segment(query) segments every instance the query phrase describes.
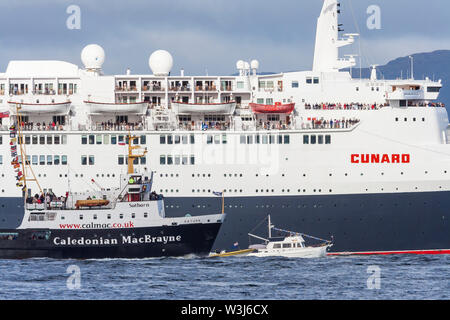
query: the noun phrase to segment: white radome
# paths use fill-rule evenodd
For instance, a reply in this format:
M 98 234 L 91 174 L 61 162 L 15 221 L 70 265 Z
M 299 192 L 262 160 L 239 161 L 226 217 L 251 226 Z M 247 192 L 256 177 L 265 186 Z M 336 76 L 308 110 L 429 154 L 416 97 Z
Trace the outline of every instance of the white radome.
M 251 63 L 251 68 L 254 69 L 259 69 L 259 61 L 257 60 L 252 60 Z
M 245 62 L 243 60 L 239 60 L 238 62 L 237 60 L 236 67 L 239 71 L 240 70 L 244 69 L 245 65 Z
M 168 76 L 173 66 L 173 60 L 172 56 L 168 51 L 164 50 L 158 50 L 154 52 L 153 52 L 149 58 L 149 66 L 155 76 Z
M 104 49 L 100 46 L 96 44 L 92 44 L 85 46 L 81 53 L 81 59 L 86 69 L 101 69 L 102 66 L 105 60 L 105 53 Z

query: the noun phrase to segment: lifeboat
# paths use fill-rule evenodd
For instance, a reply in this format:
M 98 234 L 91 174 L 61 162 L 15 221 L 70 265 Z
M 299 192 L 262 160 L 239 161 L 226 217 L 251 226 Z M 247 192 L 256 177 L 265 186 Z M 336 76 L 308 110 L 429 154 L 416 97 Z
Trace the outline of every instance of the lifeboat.
M 110 202 L 109 200 L 95 199 L 91 200 L 77 200 L 75 205 L 76 209 L 79 209 L 85 207 L 91 208 L 92 207 L 98 207 L 107 206 Z
M 177 102 L 173 102 L 172 107 L 176 115 L 177 114 L 189 115 L 192 114 L 213 114 L 228 115 L 232 115 L 236 108 L 236 102 L 220 103 L 201 103 L 197 104 L 189 103 Z
M 283 104 L 279 103 L 275 103 L 275 105 L 266 105 L 262 104 L 250 103 L 249 105 L 254 113 L 258 114 L 275 113 L 288 114 L 292 113 L 295 107 L 295 103 Z
M 119 113 L 132 114 L 144 114 L 147 112 L 148 104 L 147 102 L 125 103 L 106 103 L 90 101 L 84 101 L 84 103 L 88 105 L 90 114 L 115 114 Z
M 67 101 L 58 103 L 27 103 L 11 101 L 8 101 L 8 103 L 12 108 L 13 115 L 16 113 L 16 106 L 18 105 L 21 107 L 20 112 L 22 114 L 40 114 L 65 115 L 69 113 L 71 104 L 71 101 Z

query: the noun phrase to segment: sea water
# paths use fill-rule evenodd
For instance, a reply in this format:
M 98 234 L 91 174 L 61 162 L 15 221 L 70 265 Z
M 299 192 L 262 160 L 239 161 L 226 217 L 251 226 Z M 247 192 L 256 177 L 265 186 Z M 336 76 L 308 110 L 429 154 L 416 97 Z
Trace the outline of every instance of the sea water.
M 450 299 L 450 257 L 446 255 L 397 255 L 385 256 L 332 257 L 316 259 L 294 259 L 273 257 L 267 258 L 248 257 L 204 258 L 195 257 L 144 259 L 65 260 L 43 259 L 11 260 L 0 260 L 0 299 L 198 299 L 280 299 L 284 300 L 323 299 Z

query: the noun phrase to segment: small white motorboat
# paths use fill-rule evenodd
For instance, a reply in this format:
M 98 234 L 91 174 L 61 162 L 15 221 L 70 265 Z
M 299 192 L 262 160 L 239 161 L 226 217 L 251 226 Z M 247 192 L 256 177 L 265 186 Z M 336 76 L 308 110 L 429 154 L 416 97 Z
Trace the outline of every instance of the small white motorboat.
M 332 241 L 326 240 L 311 236 L 286 230 L 276 228 L 271 223 L 269 214 L 268 219 L 268 227 L 269 235 L 268 239 L 263 238 L 250 233 L 248 235 L 251 237 L 264 241 L 264 244 L 251 245 L 249 248 L 255 250 L 247 255 L 249 256 L 263 257 L 276 256 L 294 258 L 316 258 L 325 257 L 327 254 L 327 250 L 333 245 Z M 312 246 L 307 246 L 305 243 L 304 237 L 308 237 L 320 241 L 320 244 Z M 272 229 L 288 235 L 284 237 L 272 238 Z

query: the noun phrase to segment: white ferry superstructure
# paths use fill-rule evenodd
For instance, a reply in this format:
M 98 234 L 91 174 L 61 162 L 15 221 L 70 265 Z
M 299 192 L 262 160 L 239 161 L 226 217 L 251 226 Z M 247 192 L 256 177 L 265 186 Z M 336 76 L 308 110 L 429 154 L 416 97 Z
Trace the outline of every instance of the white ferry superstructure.
M 450 202 L 450 148 L 447 137 L 448 115 L 444 106 L 437 101 L 442 81 L 408 79 L 390 80 L 378 79 L 375 66 L 369 79 L 353 79 L 347 69 L 357 65 L 354 56 L 339 58 L 339 48 L 354 43 L 357 34 L 340 35 L 338 21 L 340 6 L 336 0 L 325 0 L 318 20 L 314 61 L 312 71 L 259 75 L 259 61 L 237 61 L 237 76 L 201 76 L 171 75 L 172 56 L 165 50 L 154 51 L 149 60 L 152 75 L 104 75 L 101 69 L 106 54 L 99 45 L 89 45 L 82 50 L 83 68 L 63 61 L 10 61 L 5 73 L 0 73 L 0 180 L 0 224 L 2 228 L 14 228 L 21 224 L 23 215 L 19 209 L 23 207 L 22 190 L 17 185 L 17 173 L 10 163 L 9 127 L 14 124 L 22 126 L 30 161 L 42 187 L 51 186 L 55 194 L 97 190 L 99 195 L 119 187 L 116 178 L 127 171 L 126 138 L 129 131 L 140 137 L 139 144 L 148 147 L 149 154 L 135 165 L 143 171 L 151 167 L 157 177 L 153 189 L 164 194 L 167 215 L 197 214 L 216 207 L 220 201 L 212 193 L 224 190 L 228 215 L 213 248 L 226 249 L 237 241 L 246 248 L 247 232 L 255 222 L 270 214 L 282 225 L 324 238 L 335 237 L 334 252 L 409 252 L 448 253 L 450 248 L 450 229 L 448 209 Z M 15 112 L 18 104 L 24 120 L 19 125 Z

